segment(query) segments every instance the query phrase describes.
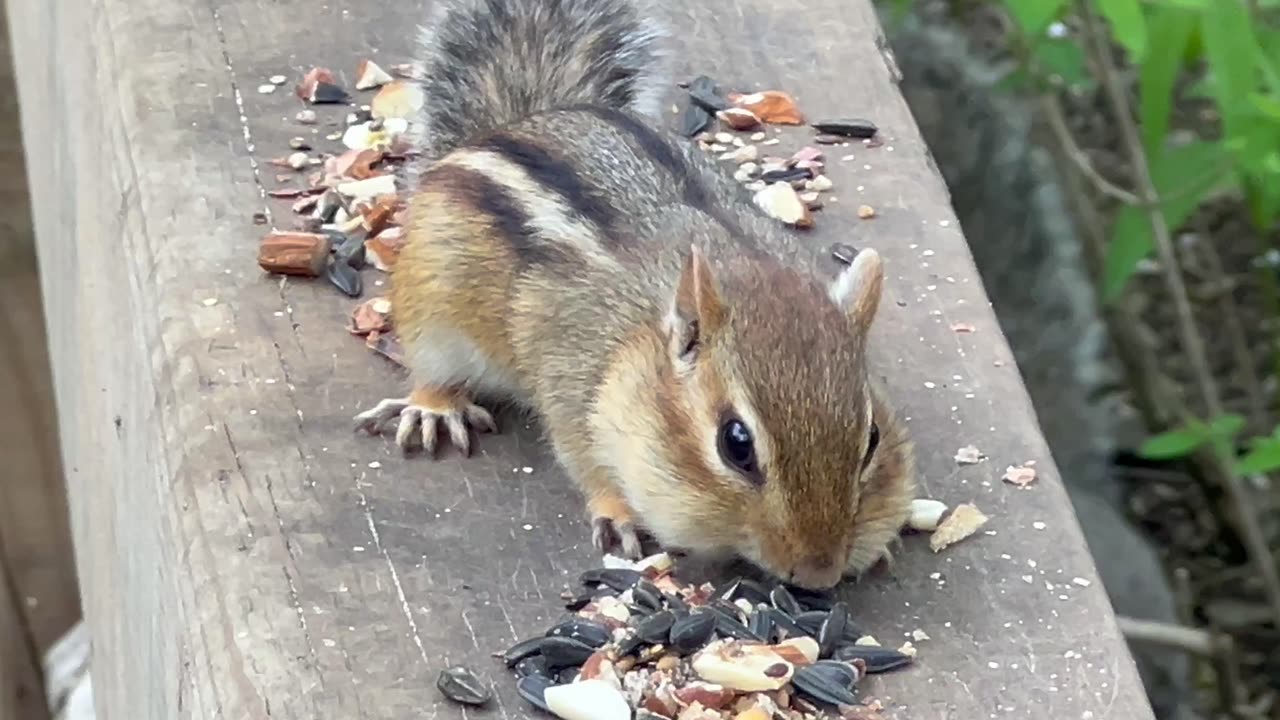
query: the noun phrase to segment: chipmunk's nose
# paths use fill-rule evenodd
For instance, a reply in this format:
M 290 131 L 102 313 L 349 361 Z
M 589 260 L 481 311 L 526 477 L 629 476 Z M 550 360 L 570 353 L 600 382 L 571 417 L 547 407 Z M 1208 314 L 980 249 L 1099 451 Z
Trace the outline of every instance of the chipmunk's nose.
M 837 584 L 843 573 L 843 565 L 833 551 L 820 551 L 806 556 L 797 561 L 791 572 L 791 583 L 809 589 L 827 589 Z

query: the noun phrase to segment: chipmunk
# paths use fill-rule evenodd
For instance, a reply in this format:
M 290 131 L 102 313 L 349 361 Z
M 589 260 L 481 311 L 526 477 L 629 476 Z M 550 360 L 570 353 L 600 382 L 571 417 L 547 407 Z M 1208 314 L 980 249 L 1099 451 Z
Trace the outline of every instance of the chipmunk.
M 357 428 L 374 432 L 398 419 L 396 442 L 405 450 L 419 443 L 433 455 L 445 434 L 462 453 L 471 453 L 471 431 L 496 431 L 493 416 L 475 401 L 482 395 L 514 400 L 538 412 L 560 463 L 585 493 L 595 547 L 638 558 L 642 529 L 667 548 L 713 555 L 735 554 L 800 587 L 827 588 L 884 558 L 906 519 L 914 492 L 913 453 L 906 431 L 866 368 L 867 334 L 876 314 L 885 277 L 880 254 L 865 248 L 833 279 L 818 278 L 793 232 L 755 207 L 748 193 L 692 144 L 661 127 L 661 106 L 669 81 L 665 31 L 643 5 L 627 0 L 456 0 L 443 4 L 425 27 L 420 75 L 426 101 L 416 128 L 423 158 L 414 181 L 407 241 L 392 272 L 392 314 L 406 352 L 413 388 L 407 397 L 384 400 L 356 417 Z

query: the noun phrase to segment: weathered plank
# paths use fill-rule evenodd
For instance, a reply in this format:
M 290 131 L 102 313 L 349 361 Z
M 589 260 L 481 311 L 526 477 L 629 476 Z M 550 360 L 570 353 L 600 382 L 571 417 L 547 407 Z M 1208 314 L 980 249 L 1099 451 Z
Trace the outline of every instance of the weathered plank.
M 66 498 L 60 468 L 51 374 L 48 365 L 40 289 L 37 274 L 32 219 L 25 178 L 22 143 L 6 15 L 0 7 L 0 166 L 7 170 L 0 178 L 0 409 L 0 455 L 5 465 L 0 478 L 0 719 L 36 719 L 49 717 L 40 676 L 42 654 L 80 615 Z
M 398 717 L 456 713 L 430 687 L 444 663 L 463 661 L 499 674 L 486 656 L 554 613 L 558 586 L 593 561 L 578 499 L 528 428 L 482 438 L 480 455 L 467 461 L 402 459 L 388 443 L 351 434 L 352 412 L 398 388 L 401 378 L 340 330 L 350 304 L 324 285 L 264 278 L 251 260 L 260 229 L 249 220 L 271 178 L 262 161 L 283 153 L 297 100 L 254 92 L 273 73 L 296 75 L 317 63 L 350 72 L 359 56 L 406 60 L 423 2 L 369 3 L 348 7 L 293 0 L 220 0 L 194 8 L 161 0 L 96 0 L 86 9 L 60 0 L 13 8 L 27 138 L 43 160 L 31 167 L 60 412 L 88 616 L 95 630 L 95 659 L 120 671 L 94 680 L 99 705 L 113 717 Z M 876 246 L 890 261 L 889 297 L 877 328 L 877 370 L 887 377 L 919 438 L 925 493 L 953 502 L 974 500 L 993 517 L 989 532 L 938 556 L 912 537 L 893 572 L 848 589 L 862 622 L 889 643 L 918 627 L 928 632 L 917 668 L 870 683 L 869 692 L 907 707 L 900 717 L 1150 717 L 1138 681 L 939 180 L 892 83 L 874 15 L 866 0 L 810 0 L 801 8 L 768 0 L 732 0 L 713 5 L 674 4 L 685 70 L 707 72 L 735 85 L 789 88 L 811 114 L 874 117 L 891 140 L 885 148 L 850 148 L 854 161 L 831 161 L 837 190 L 812 239 L 816 263 L 833 240 Z M 1037 459 L 1042 481 L 1022 492 L 998 481 L 1005 464 Z M 951 455 L 972 442 L 992 456 L 987 464 L 957 469 Z M 503 681 L 499 715 L 525 713 Z M 863 202 L 878 209 L 878 219 L 858 222 L 854 209 Z M 951 323 L 971 322 L 979 332 L 957 336 Z M 272 206 L 276 223 L 288 224 L 283 206 Z M 782 135 L 797 146 L 806 132 Z

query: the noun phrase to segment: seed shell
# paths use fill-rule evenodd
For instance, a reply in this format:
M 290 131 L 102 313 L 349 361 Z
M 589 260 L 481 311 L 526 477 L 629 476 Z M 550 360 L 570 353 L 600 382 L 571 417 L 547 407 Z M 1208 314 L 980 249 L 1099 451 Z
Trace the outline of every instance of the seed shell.
M 585 585 L 604 585 L 620 592 L 630 589 L 644 576 L 638 571 L 627 568 L 600 568 L 586 571 L 580 575 L 580 582 Z
M 752 614 L 748 625 L 748 629 L 755 634 L 763 638 L 767 642 L 771 642 L 774 635 L 775 624 L 768 605 L 761 603 L 755 606 L 755 610 Z
M 568 667 L 575 667 L 580 665 L 595 652 L 595 648 L 580 641 L 565 637 L 544 637 L 539 650 L 545 659 L 548 670 L 553 671 Z
M 821 658 L 829 658 L 843 640 L 845 631 L 848 621 L 848 608 L 847 603 L 840 601 L 833 605 L 819 631 L 817 638 L 819 645 Z
M 545 712 L 552 712 L 545 699 L 545 691 L 555 685 L 551 679 L 540 675 L 529 675 L 521 678 L 516 685 L 517 693 L 524 699 Z
M 678 620 L 672 625 L 669 634 L 671 647 L 682 653 L 689 653 L 698 649 L 708 642 L 717 627 L 717 616 L 709 612 L 693 613 Z
M 813 700 L 830 705 L 852 705 L 857 703 L 857 699 L 847 686 L 842 686 L 840 681 L 832 677 L 833 673 L 814 666 L 797 667 L 792 677 L 792 684 L 799 693 Z
M 503 653 L 503 660 L 508 668 L 513 668 L 519 662 L 528 657 L 540 654 L 545 637 L 536 637 L 527 639 L 519 642 L 512 646 Z
M 855 118 L 835 119 L 814 122 L 811 126 L 820 133 L 824 134 L 865 139 L 873 137 L 879 131 L 875 124 L 868 120 Z
M 660 611 L 645 618 L 635 625 L 635 635 L 643 641 L 651 643 L 660 643 L 665 641 L 668 637 L 672 627 L 676 620 L 676 614 L 671 611 Z
M 793 619 L 784 612 L 776 608 L 768 608 L 767 612 L 771 619 L 773 624 L 782 636 L 789 637 L 807 636 L 816 635 L 816 632 L 810 630 Z
M 717 592 L 717 596 L 725 600 L 731 601 L 743 598 L 754 604 L 769 602 L 769 592 L 764 586 L 748 578 L 738 577 L 732 581 L 722 590 Z
M 835 655 L 835 659 L 848 662 L 855 660 L 861 660 L 865 663 L 867 673 L 880 673 L 906 666 L 912 662 L 912 657 L 891 649 L 872 645 L 847 645 L 839 649 Z
M 552 627 L 547 633 L 546 637 L 564 637 L 573 639 L 595 648 L 599 648 L 610 640 L 610 631 L 604 625 L 586 618 L 574 616 L 567 619 Z
M 492 697 L 492 689 L 477 674 L 465 666 L 457 665 L 442 670 L 437 679 L 437 688 L 449 699 L 459 703 L 470 705 L 482 705 L 488 702 Z
M 770 592 L 770 601 L 774 607 L 792 617 L 794 617 L 803 611 L 795 597 L 783 585 L 777 585 Z

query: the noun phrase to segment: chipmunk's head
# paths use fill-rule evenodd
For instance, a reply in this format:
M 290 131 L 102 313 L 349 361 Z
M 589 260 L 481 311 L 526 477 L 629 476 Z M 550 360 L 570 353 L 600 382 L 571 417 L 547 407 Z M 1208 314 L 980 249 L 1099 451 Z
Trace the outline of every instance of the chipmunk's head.
M 665 321 L 663 362 L 657 373 L 652 407 L 654 431 L 637 440 L 649 461 L 620 468 L 625 494 L 645 525 L 663 545 L 698 551 L 731 551 L 784 580 L 809 588 L 831 587 L 847 573 L 862 571 L 882 557 L 905 521 L 913 489 L 910 448 L 902 428 L 869 381 L 863 350 L 881 297 L 883 265 L 877 252 L 863 249 L 829 285 L 766 258 L 733 258 L 714 268 L 696 248 L 687 256 Z

